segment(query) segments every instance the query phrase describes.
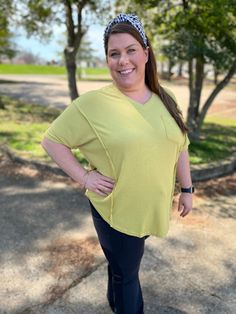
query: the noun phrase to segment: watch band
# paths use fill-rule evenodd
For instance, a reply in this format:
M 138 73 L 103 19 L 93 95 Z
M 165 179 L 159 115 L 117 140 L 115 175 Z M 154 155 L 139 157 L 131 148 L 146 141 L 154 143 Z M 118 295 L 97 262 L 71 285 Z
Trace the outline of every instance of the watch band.
M 187 188 L 181 188 L 181 192 L 184 193 L 190 193 L 190 194 L 194 193 L 194 186 Z

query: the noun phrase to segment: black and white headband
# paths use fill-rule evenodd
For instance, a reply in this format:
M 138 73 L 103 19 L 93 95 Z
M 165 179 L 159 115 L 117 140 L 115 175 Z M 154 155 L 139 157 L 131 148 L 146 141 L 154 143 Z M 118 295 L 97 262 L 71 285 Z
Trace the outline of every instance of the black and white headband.
M 135 14 L 130 14 L 120 13 L 120 14 L 109 22 L 105 30 L 104 35 L 104 43 L 111 30 L 113 25 L 121 23 L 128 23 L 132 25 L 139 33 L 142 38 L 145 47 L 149 46 L 148 45 L 147 42 L 147 38 L 145 34 L 143 26 L 138 18 Z

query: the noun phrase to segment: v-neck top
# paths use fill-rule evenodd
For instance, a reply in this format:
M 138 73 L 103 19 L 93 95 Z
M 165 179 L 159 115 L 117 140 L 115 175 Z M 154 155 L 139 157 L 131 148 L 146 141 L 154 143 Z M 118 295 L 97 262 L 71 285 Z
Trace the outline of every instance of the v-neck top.
M 186 134 L 184 135 L 158 96 L 153 93 L 150 99 L 145 104 L 141 104 L 124 95 L 115 85 L 111 84 L 98 90 L 87 92 L 71 103 L 64 111 L 52 124 L 46 133 L 46 137 L 55 142 L 60 143 L 70 148 L 79 148 L 92 167 L 106 176 L 113 178 L 116 182 L 112 192 L 105 197 L 88 190 L 85 193 L 104 220 L 113 228 L 126 234 L 141 237 L 148 235 L 163 237 L 168 233 L 170 215 L 172 204 L 176 173 L 176 165 L 181 151 L 188 149 L 189 140 Z

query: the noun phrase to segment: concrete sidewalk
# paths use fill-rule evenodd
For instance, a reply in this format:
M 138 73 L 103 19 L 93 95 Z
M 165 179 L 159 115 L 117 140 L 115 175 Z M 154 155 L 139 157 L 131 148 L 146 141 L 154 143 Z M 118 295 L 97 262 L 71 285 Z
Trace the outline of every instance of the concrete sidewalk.
M 1 251 L 0 266 L 0 314 L 71 314 L 111 314 L 105 298 L 106 284 L 106 263 L 98 244 L 89 211 L 88 202 L 76 185 L 66 178 L 46 173 L 40 173 L 32 167 L 16 165 L 2 159 L 0 166 L 0 235 L 1 239 L 0 246 Z M 236 202 L 236 175 L 197 185 L 194 212 L 183 220 L 174 211 L 169 234 L 163 239 L 151 237 L 146 240 L 146 247 L 140 274 L 145 304 L 145 314 L 166 313 L 236 313 L 236 282 L 235 278 L 236 270 L 235 258 L 236 254 L 235 240 L 236 220 L 235 206 Z M 203 187 L 209 191 L 210 198 L 203 194 Z M 229 194 L 221 193 L 226 187 Z

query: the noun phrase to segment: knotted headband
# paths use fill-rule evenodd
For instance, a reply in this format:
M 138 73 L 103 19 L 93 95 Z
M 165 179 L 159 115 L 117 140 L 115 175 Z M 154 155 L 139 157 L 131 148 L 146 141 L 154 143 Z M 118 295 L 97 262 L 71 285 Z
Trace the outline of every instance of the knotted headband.
M 121 23 L 128 23 L 132 25 L 138 32 L 142 38 L 145 47 L 149 46 L 148 45 L 147 42 L 147 38 L 145 34 L 143 26 L 140 21 L 138 17 L 134 14 L 130 14 L 120 13 L 120 14 L 109 22 L 105 30 L 104 35 L 104 42 L 111 30 L 113 25 Z

